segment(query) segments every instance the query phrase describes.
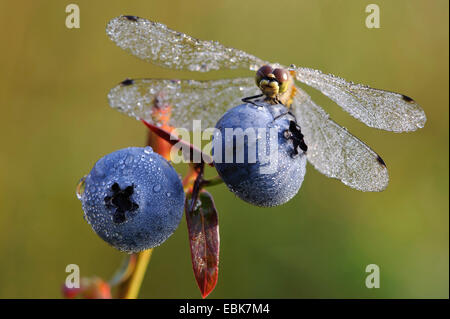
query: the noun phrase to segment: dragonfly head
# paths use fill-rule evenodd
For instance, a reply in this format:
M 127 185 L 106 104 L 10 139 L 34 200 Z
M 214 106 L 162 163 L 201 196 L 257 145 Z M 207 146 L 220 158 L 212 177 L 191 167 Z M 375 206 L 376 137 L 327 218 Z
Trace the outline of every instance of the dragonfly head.
M 256 71 L 256 76 L 255 78 L 257 86 L 259 87 L 264 95 L 270 99 L 274 99 L 280 94 L 282 94 L 286 92 L 288 88 L 289 78 L 289 74 L 287 70 L 280 68 L 275 68 L 275 69 L 268 65 L 264 65 Z

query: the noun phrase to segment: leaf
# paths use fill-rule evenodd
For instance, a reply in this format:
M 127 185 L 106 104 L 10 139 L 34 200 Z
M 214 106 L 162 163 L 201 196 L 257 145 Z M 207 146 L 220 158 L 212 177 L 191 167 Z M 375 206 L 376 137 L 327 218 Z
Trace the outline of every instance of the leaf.
M 190 245 L 193 269 L 195 277 L 203 298 L 207 297 L 215 287 L 218 278 L 219 246 L 220 241 L 219 234 L 218 217 L 212 196 L 207 191 L 203 191 L 196 195 L 191 192 L 187 193 L 185 206 Z M 191 198 L 198 198 L 196 205 L 191 205 Z

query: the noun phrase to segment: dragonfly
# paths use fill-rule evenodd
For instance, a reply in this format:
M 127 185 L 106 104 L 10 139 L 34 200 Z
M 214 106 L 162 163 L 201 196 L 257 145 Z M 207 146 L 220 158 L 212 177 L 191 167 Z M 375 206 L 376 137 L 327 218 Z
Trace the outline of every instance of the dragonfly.
M 106 32 L 110 39 L 121 48 L 141 59 L 159 66 L 178 70 L 202 72 L 224 69 L 246 69 L 254 72 L 265 66 L 286 70 L 292 82 L 290 97 L 283 101 L 295 117 L 307 146 L 306 157 L 312 166 L 327 177 L 338 179 L 347 186 L 362 191 L 382 191 L 388 186 L 389 177 L 386 165 L 382 158 L 367 145 L 331 119 L 327 113 L 311 99 L 309 95 L 297 85 L 296 81 L 316 89 L 340 106 L 343 110 L 369 127 L 395 132 L 410 132 L 424 127 L 426 120 L 425 112 L 413 99 L 405 95 L 347 81 L 337 76 L 309 68 L 292 65 L 287 67 L 277 63 L 271 63 L 238 49 L 225 46 L 216 41 L 201 40 L 171 29 L 163 24 L 134 16 L 120 16 L 108 21 Z M 261 89 L 252 77 L 209 80 L 205 81 L 158 79 L 127 79 L 110 90 L 108 97 L 110 106 L 132 117 L 157 125 L 161 125 L 153 109 L 159 105 L 171 105 L 170 126 L 192 128 L 192 119 L 202 119 L 202 124 L 212 128 L 225 111 L 241 103 L 242 97 L 250 97 L 261 94 Z

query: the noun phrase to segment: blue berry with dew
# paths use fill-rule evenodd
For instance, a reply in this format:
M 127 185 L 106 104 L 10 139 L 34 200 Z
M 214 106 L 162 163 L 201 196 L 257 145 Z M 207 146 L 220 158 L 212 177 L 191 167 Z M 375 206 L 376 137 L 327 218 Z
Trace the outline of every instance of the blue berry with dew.
M 306 146 L 303 141 L 303 137 L 295 119 L 284 105 L 259 102 L 257 103 L 245 103 L 228 110 L 216 124 L 216 132 L 213 137 L 213 157 L 216 170 L 231 191 L 243 200 L 255 205 L 267 207 L 280 205 L 290 200 L 300 190 L 306 171 Z
M 175 170 L 166 159 L 154 152 L 151 147 L 131 147 L 116 151 L 105 156 L 96 162 L 90 173 L 84 178 L 83 185 L 84 190 L 78 192 L 78 196 L 81 201 L 85 219 L 102 239 L 112 246 L 122 251 L 130 253 L 138 252 L 158 246 L 170 237 L 179 225 L 183 213 L 185 196 L 180 178 Z

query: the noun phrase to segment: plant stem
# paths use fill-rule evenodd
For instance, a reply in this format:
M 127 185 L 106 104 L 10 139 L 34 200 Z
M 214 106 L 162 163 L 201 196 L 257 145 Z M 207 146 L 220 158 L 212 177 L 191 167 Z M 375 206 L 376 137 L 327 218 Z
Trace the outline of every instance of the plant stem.
M 195 166 L 195 165 L 190 163 L 189 165 L 189 169 L 186 175 L 183 180 L 183 188 L 185 193 L 186 193 L 193 190 L 192 189 L 199 173 Z
M 123 262 L 123 263 L 119 268 L 115 274 L 110 280 L 109 282 L 110 286 L 117 286 L 122 283 L 129 279 L 134 270 L 136 265 L 137 255 L 138 254 L 131 254 L 127 256 L 127 257 Z
M 119 288 L 118 297 L 124 299 L 136 299 L 138 295 L 141 285 L 144 276 L 149 262 L 153 251 L 153 249 L 150 249 L 143 251 L 136 254 L 136 261 L 134 269 L 132 273 L 127 280 L 120 284 Z

